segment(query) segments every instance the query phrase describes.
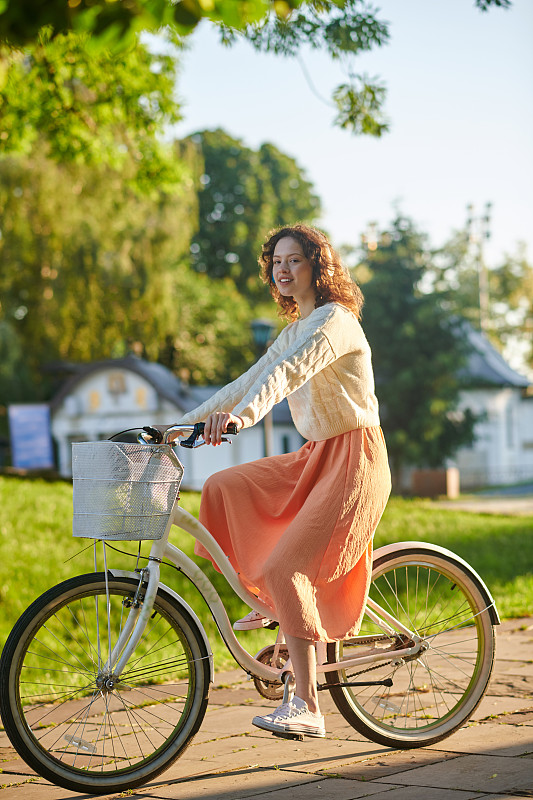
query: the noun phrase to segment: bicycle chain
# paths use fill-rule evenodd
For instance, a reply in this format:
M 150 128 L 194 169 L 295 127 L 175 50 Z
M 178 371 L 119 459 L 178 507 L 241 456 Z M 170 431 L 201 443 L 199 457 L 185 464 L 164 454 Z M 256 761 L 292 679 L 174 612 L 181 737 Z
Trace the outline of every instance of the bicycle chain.
M 369 672 L 380 668 L 386 666 L 393 664 L 393 660 L 387 662 L 381 662 L 378 664 L 367 668 L 353 674 L 347 675 L 347 678 L 355 678 L 359 676 Z
M 393 660 L 386 662 L 381 662 L 375 665 L 369 667 L 353 674 L 347 675 L 347 678 L 355 678 L 359 676 L 374 670 L 379 669 L 384 666 L 387 666 L 393 664 Z M 357 640 L 357 644 L 372 644 L 378 641 L 382 641 L 385 639 L 391 639 L 395 637 L 380 635 L 378 636 L 373 636 L 365 638 L 366 639 Z
M 394 640 L 396 637 L 392 635 L 379 634 L 381 635 L 375 635 L 362 638 L 352 639 L 347 640 L 345 644 L 351 644 L 355 646 L 365 645 L 369 644 L 373 644 L 377 642 L 390 641 Z

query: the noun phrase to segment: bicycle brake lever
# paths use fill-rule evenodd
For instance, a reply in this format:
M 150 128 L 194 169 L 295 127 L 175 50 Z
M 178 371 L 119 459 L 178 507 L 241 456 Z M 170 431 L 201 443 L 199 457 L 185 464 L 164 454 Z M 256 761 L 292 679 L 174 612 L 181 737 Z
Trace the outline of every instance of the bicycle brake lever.
M 163 440 L 163 436 L 161 432 L 157 429 L 150 426 L 143 426 L 142 431 L 137 438 L 140 443 L 149 444 L 160 444 Z
M 194 426 L 193 431 L 189 437 L 180 442 L 180 446 L 189 449 L 194 449 L 205 444 L 205 441 L 198 442 L 198 438 L 202 435 L 204 427 L 204 423 L 196 423 Z
M 206 444 L 204 440 L 198 442 L 198 438 L 202 436 L 204 428 L 204 423 L 196 423 L 192 433 L 188 438 L 180 442 L 180 446 L 190 449 L 194 449 L 203 445 Z M 229 423 L 227 433 L 237 435 L 237 430 L 236 425 L 233 423 Z M 223 437 L 220 442 L 232 443 L 230 439 Z

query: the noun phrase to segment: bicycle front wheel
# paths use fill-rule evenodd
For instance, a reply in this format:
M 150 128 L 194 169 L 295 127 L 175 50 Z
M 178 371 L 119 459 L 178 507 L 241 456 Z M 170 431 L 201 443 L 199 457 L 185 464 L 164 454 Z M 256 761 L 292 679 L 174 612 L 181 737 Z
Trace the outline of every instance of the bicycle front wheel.
M 414 656 L 394 657 L 394 649 L 409 646 L 405 636 L 399 633 L 388 640 L 374 642 L 374 646 L 387 646 L 391 656 L 377 664 L 325 674 L 332 697 L 337 707 L 349 724 L 371 740 L 395 748 L 415 748 L 438 742 L 451 734 L 467 721 L 483 697 L 492 671 L 495 639 L 492 622 L 484 598 L 472 576 L 458 560 L 435 551 L 406 549 L 382 555 L 374 565 L 370 597 L 411 631 L 424 639 L 425 650 Z M 353 640 L 328 644 L 328 659 L 330 663 L 355 657 L 370 645 Z M 384 631 L 365 616 L 360 636 L 378 637 Z M 392 680 L 392 686 L 340 686 L 336 684 L 383 680 Z
M 206 709 L 210 678 L 209 654 L 197 625 L 187 610 L 165 591 L 159 590 L 150 619 L 139 644 L 121 675 L 114 679 L 105 664 L 124 626 L 139 583 L 130 577 L 110 578 L 106 587 L 105 575 L 96 573 L 72 578 L 46 592 L 32 604 L 17 622 L 5 646 L 0 665 L 0 700 L 2 717 L 7 734 L 21 757 L 44 778 L 73 791 L 101 794 L 135 788 L 161 773 L 184 751 L 201 724 Z

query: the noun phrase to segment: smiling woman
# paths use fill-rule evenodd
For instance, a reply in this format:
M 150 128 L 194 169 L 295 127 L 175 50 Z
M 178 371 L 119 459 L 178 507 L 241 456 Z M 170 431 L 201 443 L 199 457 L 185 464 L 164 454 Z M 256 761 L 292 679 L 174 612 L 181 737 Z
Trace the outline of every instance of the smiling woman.
M 307 442 L 299 451 L 240 465 L 213 475 L 204 486 L 199 520 L 214 535 L 247 589 L 257 596 L 261 607 L 270 609 L 270 619 L 255 610 L 233 625 L 238 630 L 253 630 L 278 622 L 283 631 L 296 678 L 296 697 L 272 714 L 255 717 L 252 724 L 280 735 L 291 733 L 325 737 L 324 717 L 319 712 L 316 677 L 315 643 L 342 640 L 359 632 L 371 574 L 373 535 L 390 493 L 390 474 L 374 389 L 370 349 L 359 323 L 362 295 L 322 232 L 301 224 L 273 231 L 261 250 L 261 278 L 268 284 L 282 315 L 291 320 L 260 360 L 245 373 L 181 419 L 180 423 L 205 422 L 204 440 L 217 446 L 230 422 L 239 428 L 255 425 L 281 400 L 287 397 L 294 424 Z M 210 559 L 207 550 L 197 543 L 196 554 Z
M 308 226 L 302 224 L 281 228 L 274 233 L 263 246 L 262 253 L 259 260 L 262 280 L 270 286 L 271 294 L 280 307 L 281 314 L 291 321 L 307 316 L 313 308 L 318 308 L 330 302 L 337 302 L 350 310 L 359 321 L 363 302 L 363 296 L 361 290 L 344 267 L 338 255 L 322 232 Z M 313 294 L 311 307 L 311 298 L 307 292 L 301 299 L 305 304 L 307 314 L 303 311 L 298 299 L 298 295 L 307 280 L 306 268 L 311 269 L 310 286 Z M 279 274 L 283 281 L 277 279 Z
M 302 319 L 307 318 L 315 306 L 315 296 L 312 267 L 298 240 L 287 236 L 278 240 L 275 248 L 273 260 L 273 279 L 278 290 L 282 296 L 292 297 L 300 309 L 300 315 Z

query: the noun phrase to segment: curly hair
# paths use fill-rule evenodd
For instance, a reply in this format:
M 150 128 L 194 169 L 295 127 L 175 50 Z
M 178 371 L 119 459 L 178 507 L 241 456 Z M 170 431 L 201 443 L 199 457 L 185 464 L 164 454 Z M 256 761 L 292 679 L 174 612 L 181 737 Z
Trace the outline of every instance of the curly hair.
M 353 312 L 357 319 L 360 319 L 363 302 L 363 295 L 360 289 L 343 266 L 339 255 L 331 246 L 326 236 L 319 230 L 304 224 L 296 224 L 292 226 L 285 226 L 270 232 L 268 238 L 262 247 L 262 252 L 258 260 L 261 270 L 261 277 L 264 283 L 268 284 L 272 296 L 280 308 L 280 315 L 293 322 L 298 316 L 298 306 L 294 298 L 282 296 L 273 279 L 273 258 L 276 245 L 282 238 L 289 237 L 298 241 L 305 256 L 310 262 L 312 269 L 312 277 L 316 294 L 315 309 L 331 302 L 338 302 Z

